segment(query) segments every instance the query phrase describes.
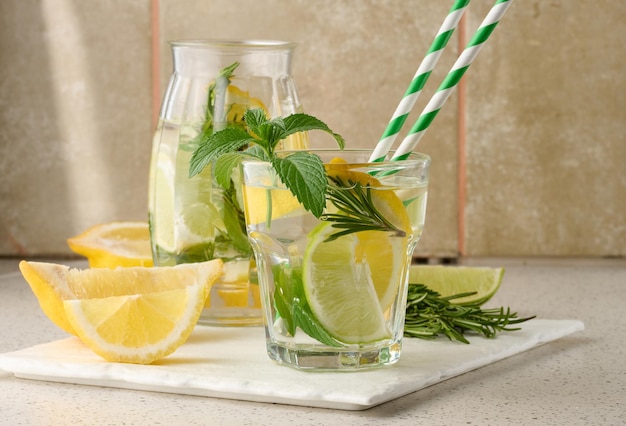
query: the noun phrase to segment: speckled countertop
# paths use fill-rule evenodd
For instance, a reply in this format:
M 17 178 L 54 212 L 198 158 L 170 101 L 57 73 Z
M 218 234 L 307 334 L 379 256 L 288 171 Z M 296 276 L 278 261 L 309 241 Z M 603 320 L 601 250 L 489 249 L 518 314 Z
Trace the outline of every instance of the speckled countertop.
M 626 424 L 626 357 L 624 353 L 626 331 L 622 314 L 626 293 L 626 260 L 475 259 L 463 261 L 470 265 L 505 266 L 506 271 L 502 287 L 490 304 L 510 306 L 521 315 L 533 315 L 548 319 L 580 319 L 586 324 L 584 331 L 454 378 L 365 411 L 344 411 L 125 390 L 24 380 L 0 371 L 0 424 L 15 425 L 114 424 L 137 425 L 153 424 L 280 425 L 375 425 L 609 425 Z M 38 308 L 36 300 L 27 285 L 7 285 L 0 275 L 0 354 L 68 336 L 48 321 Z M 0 274 L 18 274 L 16 260 L 0 260 Z

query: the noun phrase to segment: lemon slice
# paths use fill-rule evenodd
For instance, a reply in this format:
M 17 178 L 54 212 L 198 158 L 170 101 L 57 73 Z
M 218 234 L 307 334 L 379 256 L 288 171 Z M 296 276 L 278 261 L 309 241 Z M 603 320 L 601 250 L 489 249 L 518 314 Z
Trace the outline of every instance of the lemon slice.
M 109 361 L 147 364 L 169 355 L 187 340 L 197 322 L 212 285 L 222 273 L 222 263 L 220 259 L 206 262 L 158 268 L 133 267 L 129 268 L 75 270 L 63 265 L 22 261 L 19 267 L 40 302 L 41 307 L 53 322 L 77 336 L 96 353 Z
M 281 150 L 299 150 L 308 149 L 310 144 L 309 137 L 307 132 L 299 132 L 288 136 L 278 144 L 276 149 Z
M 247 109 L 252 109 L 259 108 L 269 115 L 269 111 L 266 106 L 260 99 L 250 96 L 249 92 L 242 89 L 232 84 L 227 87 L 225 103 L 228 107 L 226 115 L 226 120 L 231 123 L 240 123 L 244 122 L 243 117 Z M 308 133 L 303 132 L 290 135 L 279 143 L 276 149 L 281 150 L 285 150 L 307 149 L 309 145 Z
M 305 212 L 298 200 L 289 190 L 272 190 L 266 187 L 258 186 L 244 185 L 243 189 L 245 201 L 245 205 L 252 206 L 255 208 L 245 209 L 246 222 L 251 225 L 257 224 L 273 220 L 293 214 L 304 214 Z M 271 212 L 271 217 L 268 218 L 268 212 Z
M 359 241 L 357 256 L 357 261 L 365 259 L 368 264 L 373 284 L 383 312 L 389 308 L 395 299 L 398 289 L 397 283 L 401 274 L 404 273 L 407 246 L 406 239 L 394 238 L 386 238 L 383 233 L 376 231 L 367 231 L 356 234 Z
M 224 263 L 224 271 L 220 281 L 220 285 L 217 289 L 217 293 L 224 304 L 225 307 L 247 307 L 249 303 L 249 294 L 250 260 L 247 259 L 243 260 L 239 259 L 230 261 Z
M 476 292 L 476 294 L 462 298 L 454 299 L 452 303 L 459 304 L 477 304 L 481 305 L 489 300 L 497 291 L 501 284 L 504 273 L 504 268 L 473 267 L 455 266 L 429 265 L 415 265 L 410 268 L 409 277 L 409 282 L 417 284 L 422 284 L 434 291 L 438 292 L 441 296 L 445 297 L 468 292 Z
M 74 252 L 87 257 L 90 267 L 99 268 L 114 268 L 120 266 L 126 267 L 137 266 L 153 266 L 150 242 L 150 234 L 147 222 L 113 222 L 97 225 L 74 237 L 68 238 L 67 243 Z
M 154 204 L 151 211 L 152 219 L 151 221 L 154 243 L 161 250 L 170 253 L 175 252 L 175 241 L 174 232 L 175 214 L 174 210 L 175 202 L 175 196 L 174 185 L 176 173 L 175 166 L 175 157 L 169 158 L 176 154 L 170 154 L 168 150 L 163 150 L 159 152 L 156 166 L 154 187 L 157 192 L 153 194 L 154 198 Z M 158 218 L 154 221 L 156 212 L 158 212 Z
M 260 99 L 250 96 L 249 93 L 232 84 L 227 87 L 226 94 L 225 104 L 228 105 L 228 110 L 226 116 L 226 121 L 235 123 L 244 122 L 243 117 L 246 110 L 249 109 L 260 108 L 267 113 L 267 108 Z
M 339 341 L 349 344 L 365 343 L 384 339 L 391 336 L 366 264 L 355 262 L 355 253 L 360 240 L 353 234 L 346 235 L 329 242 L 323 242 L 330 234 L 336 231 L 329 222 L 322 222 L 309 234 L 309 241 L 303 261 L 303 283 L 305 295 L 309 306 L 319 322 L 329 334 Z

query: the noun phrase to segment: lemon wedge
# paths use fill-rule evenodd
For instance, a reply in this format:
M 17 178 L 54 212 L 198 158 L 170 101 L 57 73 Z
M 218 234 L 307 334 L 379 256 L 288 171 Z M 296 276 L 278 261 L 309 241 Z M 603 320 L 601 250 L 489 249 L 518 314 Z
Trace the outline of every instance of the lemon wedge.
M 212 285 L 222 273 L 222 260 L 214 260 L 206 262 L 154 268 L 134 267 L 111 269 L 103 268 L 80 270 L 57 264 L 21 261 L 20 270 L 38 299 L 45 314 L 56 324 L 68 332 L 76 335 L 96 353 L 108 361 L 147 364 L 169 355 L 187 340 L 198 320 Z

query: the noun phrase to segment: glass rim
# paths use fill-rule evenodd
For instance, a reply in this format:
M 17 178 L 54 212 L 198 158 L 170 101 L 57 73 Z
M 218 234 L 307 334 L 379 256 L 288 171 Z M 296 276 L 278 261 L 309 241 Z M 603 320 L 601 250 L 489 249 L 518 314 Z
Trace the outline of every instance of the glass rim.
M 192 48 L 227 48 L 236 49 L 247 48 L 257 50 L 291 50 L 296 47 L 296 43 L 281 40 L 263 39 L 244 39 L 240 40 L 232 39 L 190 39 L 186 40 L 175 40 L 167 42 L 173 47 Z
M 293 149 L 277 150 L 275 154 L 286 154 L 286 153 L 303 151 L 315 154 L 320 153 L 332 153 L 367 154 L 367 158 L 370 158 L 374 149 L 368 148 L 348 148 L 344 149 L 336 148 L 312 148 L 308 149 Z M 389 164 L 397 165 L 402 162 L 418 163 L 421 162 L 431 162 L 431 157 L 426 154 L 418 152 L 411 152 L 406 160 L 397 160 L 391 161 L 390 159 L 396 151 L 392 150 L 388 154 L 388 160 L 377 162 L 368 161 L 358 162 L 349 162 L 349 164 L 364 165 L 375 165 L 379 166 Z M 257 161 L 263 162 L 259 160 L 243 160 L 252 162 Z

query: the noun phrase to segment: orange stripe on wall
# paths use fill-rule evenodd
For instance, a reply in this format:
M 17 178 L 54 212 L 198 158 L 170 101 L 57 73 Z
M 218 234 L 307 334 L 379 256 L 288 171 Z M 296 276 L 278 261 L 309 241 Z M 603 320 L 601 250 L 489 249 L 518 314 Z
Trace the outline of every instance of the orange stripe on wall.
M 457 238 L 458 244 L 458 253 L 461 257 L 466 255 L 465 240 L 465 218 L 466 196 L 466 93 L 465 76 L 459 81 L 458 88 L 458 111 L 457 142 L 458 146 L 457 151 L 458 155 L 457 178 L 457 193 L 458 215 L 457 220 L 458 234 Z M 466 44 L 466 14 L 461 19 L 458 26 L 458 49 L 460 55 Z
M 152 120 L 153 128 L 155 128 L 157 124 L 159 115 L 161 99 L 160 86 L 160 29 L 159 6 L 159 0 L 151 0 L 151 73 L 152 85 L 151 89 L 152 93 Z

